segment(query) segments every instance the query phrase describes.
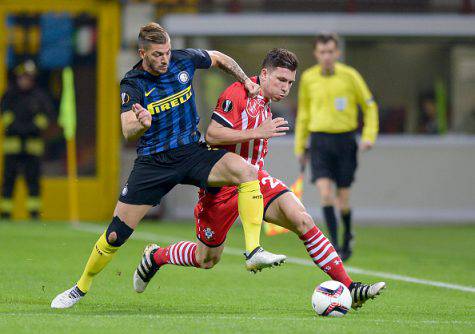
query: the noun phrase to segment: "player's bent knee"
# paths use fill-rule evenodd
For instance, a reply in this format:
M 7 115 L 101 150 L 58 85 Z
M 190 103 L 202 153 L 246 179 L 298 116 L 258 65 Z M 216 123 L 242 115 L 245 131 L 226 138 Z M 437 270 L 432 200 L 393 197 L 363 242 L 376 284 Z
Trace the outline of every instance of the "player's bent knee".
M 209 262 L 211 262 L 212 266 L 212 267 L 216 265 L 218 263 L 219 263 L 221 257 L 220 254 L 216 254 L 211 257 Z
M 242 166 L 242 167 L 238 169 L 239 173 L 238 178 L 239 178 L 238 183 L 250 182 L 251 181 L 257 180 L 258 177 L 258 173 L 256 169 L 252 166 L 246 163 Z
M 210 269 L 214 267 L 214 265 L 218 263 L 220 259 L 220 255 L 214 255 L 207 253 L 209 252 L 204 252 L 202 253 L 197 253 L 196 256 L 196 260 L 198 264 L 201 269 Z
M 316 226 L 314 221 L 312 217 L 305 211 L 302 214 L 302 225 L 303 229 L 305 232 L 311 229 Z
M 210 262 L 207 262 L 200 264 L 200 268 L 203 269 L 212 269 L 214 266 L 214 264 Z
M 315 226 L 315 224 L 312 217 L 305 211 L 301 211 L 298 215 L 298 219 L 295 220 L 294 225 L 299 235 L 303 235 Z
M 219 262 L 219 258 L 217 261 L 215 261 L 212 259 L 207 261 L 199 263 L 200 268 L 205 269 L 211 269 Z
M 124 244 L 131 235 L 134 230 L 126 224 L 118 217 L 114 216 L 111 222 L 106 231 L 106 237 L 107 241 L 111 246 L 118 247 Z

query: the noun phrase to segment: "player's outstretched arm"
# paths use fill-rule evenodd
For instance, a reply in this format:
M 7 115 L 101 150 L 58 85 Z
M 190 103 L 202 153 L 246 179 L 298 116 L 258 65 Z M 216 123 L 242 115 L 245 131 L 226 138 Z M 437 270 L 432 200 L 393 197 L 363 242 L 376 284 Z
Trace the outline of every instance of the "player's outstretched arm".
M 279 117 L 274 119 L 268 118 L 255 129 L 242 130 L 238 130 L 223 126 L 214 120 L 212 120 L 207 130 L 205 140 L 211 145 L 230 145 L 245 142 L 256 139 L 268 139 L 273 137 L 284 136 L 289 129 L 288 122 L 284 119 Z
M 122 131 L 124 136 L 126 140 L 135 140 L 141 137 L 146 130 L 151 126 L 152 117 L 150 113 L 144 108 L 139 104 L 134 104 L 131 110 L 122 113 L 121 116 Z
M 239 82 L 244 83 L 246 89 L 250 95 L 250 96 L 254 96 L 258 94 L 260 89 L 260 86 L 252 81 L 245 73 L 234 59 L 225 54 L 218 51 L 207 51 L 212 61 L 211 67 L 217 67 L 230 74 L 234 76 Z

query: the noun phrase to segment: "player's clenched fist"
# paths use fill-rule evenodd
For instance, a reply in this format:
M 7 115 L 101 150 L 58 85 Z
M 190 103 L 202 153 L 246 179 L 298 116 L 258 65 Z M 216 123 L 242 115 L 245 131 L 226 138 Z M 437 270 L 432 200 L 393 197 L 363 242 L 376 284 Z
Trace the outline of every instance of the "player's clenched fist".
M 289 123 L 283 118 L 279 117 L 274 119 L 268 118 L 260 124 L 260 125 L 256 130 L 258 138 L 262 139 L 266 139 L 274 137 L 281 136 L 285 135 L 289 128 L 287 125 Z
M 133 105 L 132 109 L 141 125 L 145 128 L 150 128 L 152 120 L 152 117 L 150 113 L 138 103 L 137 103 Z

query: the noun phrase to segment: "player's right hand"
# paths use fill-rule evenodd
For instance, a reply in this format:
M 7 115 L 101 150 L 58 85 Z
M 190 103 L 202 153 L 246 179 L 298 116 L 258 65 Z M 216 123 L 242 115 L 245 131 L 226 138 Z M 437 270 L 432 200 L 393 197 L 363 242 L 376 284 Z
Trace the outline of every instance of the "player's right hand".
M 150 113 L 150 112 L 137 103 L 133 104 L 132 109 L 137 119 L 143 127 L 147 129 L 151 127 L 152 117 Z
M 307 154 L 304 153 L 299 155 L 298 154 L 297 158 L 300 165 L 301 166 L 306 166 L 307 162 L 308 162 L 308 158 Z
M 256 83 L 255 83 L 249 78 L 248 77 L 244 83 L 245 87 L 250 97 L 253 97 L 259 94 L 260 89 L 260 85 Z
M 258 128 L 256 128 L 257 135 L 259 139 L 266 139 L 280 136 L 284 136 L 289 129 L 288 122 L 283 118 L 279 117 L 274 119 L 268 118 L 262 122 Z
M 359 146 L 361 151 L 364 152 L 371 150 L 373 146 L 373 143 L 369 141 L 362 141 Z

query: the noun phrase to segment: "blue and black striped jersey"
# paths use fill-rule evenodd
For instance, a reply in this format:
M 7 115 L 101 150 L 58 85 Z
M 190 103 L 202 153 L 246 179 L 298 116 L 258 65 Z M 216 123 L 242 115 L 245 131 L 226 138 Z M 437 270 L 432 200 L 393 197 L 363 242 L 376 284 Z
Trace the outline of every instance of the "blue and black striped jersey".
M 139 140 L 137 148 L 137 155 L 147 155 L 175 148 L 198 141 L 200 137 L 198 129 L 199 118 L 196 108 L 192 83 L 195 69 L 205 69 L 211 67 L 211 58 L 205 50 L 195 49 L 187 49 L 183 50 L 172 50 L 168 71 L 164 74 L 155 76 L 143 70 L 140 62 L 124 76 L 120 84 L 121 96 L 121 112 L 131 111 L 133 104 L 139 103 L 152 114 L 152 125 Z

